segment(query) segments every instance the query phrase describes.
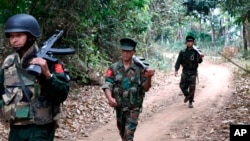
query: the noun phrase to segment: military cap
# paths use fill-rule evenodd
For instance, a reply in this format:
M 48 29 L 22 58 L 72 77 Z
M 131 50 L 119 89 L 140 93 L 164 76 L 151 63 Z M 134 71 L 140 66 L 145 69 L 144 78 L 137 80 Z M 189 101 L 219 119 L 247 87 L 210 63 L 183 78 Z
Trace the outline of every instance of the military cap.
M 196 39 L 192 36 L 190 35 L 186 37 L 186 41 L 194 41 Z
M 130 38 L 124 38 L 120 40 L 120 47 L 122 50 L 126 50 L 130 51 L 131 50 L 135 50 L 135 48 L 137 44 L 138 43 L 134 40 Z

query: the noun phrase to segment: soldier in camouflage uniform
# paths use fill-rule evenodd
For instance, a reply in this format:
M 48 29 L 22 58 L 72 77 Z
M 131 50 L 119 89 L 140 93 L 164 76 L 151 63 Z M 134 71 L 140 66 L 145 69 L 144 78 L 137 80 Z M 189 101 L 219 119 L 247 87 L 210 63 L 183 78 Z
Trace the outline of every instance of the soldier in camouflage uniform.
M 181 50 L 177 59 L 175 66 L 175 75 L 176 77 L 181 64 L 183 68 L 181 76 L 180 87 L 185 97 L 184 102 L 186 103 L 188 100 L 189 102 L 189 108 L 193 108 L 194 96 L 196 84 L 196 80 L 197 74 L 198 64 L 202 62 L 203 60 L 204 54 L 200 53 L 196 48 L 194 50 L 194 44 L 195 38 L 192 36 L 187 36 L 186 39 L 186 49 Z
M 115 108 L 116 112 L 117 124 L 122 141 L 133 141 L 134 135 L 138 122 L 138 118 L 140 113 L 142 109 L 143 100 L 145 93 L 150 89 L 151 85 L 151 79 L 154 74 L 154 70 L 148 69 L 145 71 L 139 66 L 133 62 L 132 57 L 135 53 L 135 49 L 137 42 L 132 39 L 128 38 L 124 38 L 120 40 L 121 47 L 120 45 L 122 59 L 115 63 L 110 66 L 106 72 L 105 81 L 102 87 L 108 100 L 109 105 Z
M 52 64 L 43 59 L 34 56 L 38 49 L 36 42 L 36 39 L 41 36 L 39 24 L 36 19 L 32 16 L 28 14 L 17 14 L 8 19 L 5 26 L 4 32 L 9 41 L 10 47 L 16 51 L 7 57 L 3 63 L 0 72 L 0 103 L 1 119 L 10 123 L 9 141 L 53 141 L 56 128 L 56 121 L 58 118 L 60 111 L 60 105 L 67 97 L 69 90 L 69 78 L 65 72 L 61 63 Z M 26 68 L 31 64 L 41 65 L 42 73 L 40 76 L 34 76 L 26 72 Z

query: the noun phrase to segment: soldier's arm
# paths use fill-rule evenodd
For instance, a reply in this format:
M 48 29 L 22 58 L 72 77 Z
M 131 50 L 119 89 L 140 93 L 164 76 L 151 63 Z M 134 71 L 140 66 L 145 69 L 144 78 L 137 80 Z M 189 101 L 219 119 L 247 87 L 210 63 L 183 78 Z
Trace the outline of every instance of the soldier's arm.
M 113 68 L 109 68 L 106 72 L 105 77 L 105 81 L 101 88 L 102 88 L 104 92 L 110 106 L 112 107 L 116 107 L 117 105 L 117 103 L 115 99 L 112 95 L 112 91 L 114 83 L 114 73 L 112 69 Z
M 117 102 L 116 102 L 115 98 L 112 97 L 112 92 L 109 88 L 105 88 L 107 89 L 104 89 L 105 95 L 108 100 L 109 105 L 112 107 L 116 107 L 117 106 Z
M 46 79 L 43 90 L 46 91 L 47 97 L 52 100 L 56 103 L 60 103 L 64 101 L 67 97 L 69 92 L 69 88 L 70 84 L 68 76 L 66 75 L 69 75 L 65 73 L 63 68 L 61 64 L 57 64 L 60 66 L 53 67 L 51 70 L 52 75 L 53 74 L 51 78 L 47 79 Z M 56 68 L 57 67 L 59 68 Z
M 177 59 L 175 65 L 175 71 L 178 71 L 180 67 L 182 54 L 181 51 L 180 51 Z
M 198 62 L 198 63 L 202 63 L 203 61 L 204 54 L 199 54 L 198 57 L 199 55 Z
M 3 107 L 2 93 L 3 95 L 4 93 L 4 89 L 5 89 L 3 84 L 4 82 L 4 73 L 2 72 L 4 72 L 1 68 L 0 73 L 0 112 Z M 0 119 L 1 117 L 1 112 L 0 114 Z
M 194 48 L 197 54 L 198 59 L 197 57 L 198 63 L 201 63 L 203 61 L 202 57 L 203 59 L 204 55 L 201 51 L 200 49 L 199 51 L 199 49 L 195 47 L 196 48 Z
M 203 61 L 202 57 L 201 59 L 200 57 L 198 63 L 202 63 Z
M 0 71 L 0 99 L 2 99 L 1 95 L 5 93 L 5 89 L 3 83 L 4 85 L 4 71 L 2 68 Z
M 144 74 L 145 78 L 146 76 L 146 81 L 144 82 L 143 89 L 145 92 L 149 91 L 150 87 L 151 89 L 151 84 L 152 76 L 154 75 L 155 71 L 156 70 L 148 69 L 147 70 Z
M 182 56 L 182 52 L 180 51 L 177 59 L 175 65 L 175 71 L 174 75 L 177 76 L 178 75 L 178 71 L 180 67 L 181 63 Z

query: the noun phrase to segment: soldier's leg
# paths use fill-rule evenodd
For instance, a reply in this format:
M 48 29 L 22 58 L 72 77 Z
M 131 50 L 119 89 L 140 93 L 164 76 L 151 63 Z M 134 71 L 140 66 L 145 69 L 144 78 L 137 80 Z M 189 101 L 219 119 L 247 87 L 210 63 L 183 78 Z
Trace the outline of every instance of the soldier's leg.
M 30 133 L 29 134 L 29 129 L 30 125 L 24 125 L 18 126 L 20 125 L 16 126 L 18 125 L 10 125 L 10 130 L 9 134 L 8 141 L 14 141 L 21 140 L 19 141 L 24 140 L 28 140 L 29 135 Z
M 136 132 L 136 128 L 138 124 L 138 119 L 140 112 L 140 108 L 135 108 L 137 109 L 129 110 L 128 114 L 127 112 L 127 117 L 125 129 L 125 134 L 123 140 L 124 141 L 133 141 L 135 130 Z
M 27 125 L 11 125 L 10 130 L 9 137 L 9 141 L 44 141 L 52 141 L 54 140 L 55 128 L 55 122 L 45 125 L 33 125 L 35 124 Z
M 121 139 L 124 137 L 125 125 L 126 121 L 125 114 L 123 112 L 122 108 L 116 108 L 116 114 L 117 124 L 117 128 L 118 128 Z
M 188 83 L 187 76 L 186 75 L 182 73 L 181 75 L 180 86 L 181 89 L 184 95 L 184 96 L 188 96 L 189 94 L 188 90 L 189 84 Z
M 192 108 L 193 108 L 192 102 L 194 101 L 194 98 L 196 86 L 196 75 L 193 75 L 190 77 L 191 81 L 189 89 L 190 96 L 189 97 L 189 107 Z
M 189 100 L 192 100 L 190 101 L 194 100 L 194 96 L 196 87 L 196 75 L 191 75 L 190 79 L 191 79 L 190 83 L 191 81 L 189 89 L 190 96 Z
M 33 131 L 31 135 L 30 133 L 30 137 L 29 141 L 54 141 L 54 137 L 56 129 L 56 122 L 51 122 L 53 123 L 50 123 L 46 125 L 37 125 L 32 128 L 34 129 L 30 129 Z

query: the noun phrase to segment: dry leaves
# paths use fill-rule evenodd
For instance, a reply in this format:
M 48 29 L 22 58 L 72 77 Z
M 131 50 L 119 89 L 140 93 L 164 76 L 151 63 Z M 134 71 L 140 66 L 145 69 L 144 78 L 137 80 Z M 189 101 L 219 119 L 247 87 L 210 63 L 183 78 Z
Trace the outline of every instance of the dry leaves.
M 90 132 L 98 126 L 106 123 L 111 120 L 114 116 L 113 109 L 109 107 L 105 96 L 103 92 L 100 88 L 100 86 L 86 86 L 78 89 L 77 94 L 72 91 L 66 101 L 63 103 L 62 108 L 61 118 L 58 122 L 59 127 L 56 132 L 55 136 L 57 141 L 65 140 L 69 141 L 71 140 L 75 140 L 80 137 L 87 137 Z M 6 141 L 8 136 L 9 128 L 7 123 L 3 125 L 1 122 L 0 127 L 0 141 Z
M 76 140 L 76 138 L 84 137 L 88 137 L 89 133 L 99 126 L 108 122 L 115 117 L 114 111 L 107 103 L 107 101 L 103 92 L 100 88 L 100 86 L 87 86 L 76 89 L 73 89 L 68 98 L 63 104 L 61 118 L 58 123 L 59 127 L 56 132 L 56 141 L 61 141 L 65 140 L 70 141 Z M 217 109 L 212 113 L 213 117 L 211 117 L 211 114 L 201 117 L 193 116 L 192 119 L 198 123 L 204 123 L 200 129 L 197 134 L 201 140 L 206 141 L 212 141 L 217 140 L 224 141 L 229 140 L 229 130 L 230 124 L 250 124 L 250 93 L 249 91 L 250 77 L 243 77 L 235 79 L 235 91 L 228 102 L 223 105 L 225 105 L 222 109 Z M 7 139 L 9 129 L 8 128 L 8 124 L 0 124 L 0 141 L 6 141 Z M 174 139 L 178 137 L 187 138 L 191 138 L 192 133 L 187 133 L 191 129 L 183 129 L 183 135 L 178 135 L 174 132 L 170 132 L 169 135 Z M 168 84 L 163 76 L 157 74 L 154 80 L 154 85 Z M 151 116 L 154 111 L 155 107 L 153 106 L 148 108 L 148 110 L 144 109 L 144 115 Z M 153 89 L 157 92 L 157 86 Z
M 113 110 L 107 103 L 106 97 L 105 96 L 103 92 L 100 88 L 100 86 L 86 86 L 79 89 L 79 94 L 75 94 L 71 93 L 67 100 L 64 103 L 62 109 L 63 107 L 62 117 L 59 121 L 59 128 L 57 129 L 56 136 L 58 139 L 69 140 L 73 140 L 80 137 L 87 137 L 90 132 L 98 126 L 106 123 L 112 119 L 114 117 Z
M 229 140 L 229 129 L 231 124 L 249 124 L 250 122 L 250 115 L 249 117 L 250 111 L 250 93 L 249 89 L 250 83 L 250 77 L 248 76 L 249 77 L 236 78 L 235 81 L 235 90 L 229 101 L 228 101 L 222 109 L 218 109 L 216 114 L 214 114 L 214 120 L 208 120 L 204 118 L 207 123 L 207 127 L 202 130 L 198 135 L 206 141 L 212 141 L 216 140 L 225 141 Z M 208 137 L 210 138 L 205 138 Z

